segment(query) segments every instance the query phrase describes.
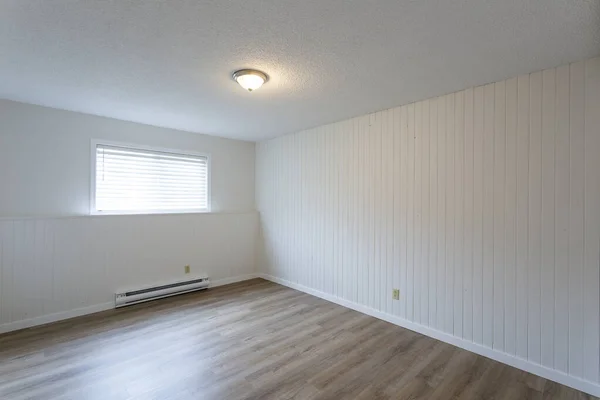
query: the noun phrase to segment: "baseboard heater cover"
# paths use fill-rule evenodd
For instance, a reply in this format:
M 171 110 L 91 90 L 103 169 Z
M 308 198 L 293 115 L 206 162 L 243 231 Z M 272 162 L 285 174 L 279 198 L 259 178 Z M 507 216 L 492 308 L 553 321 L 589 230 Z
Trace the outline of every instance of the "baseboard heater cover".
M 210 281 L 208 277 L 202 277 L 189 280 L 143 287 L 137 289 L 119 292 L 115 294 L 115 308 L 118 308 L 153 300 L 191 292 L 206 289 L 210 286 Z

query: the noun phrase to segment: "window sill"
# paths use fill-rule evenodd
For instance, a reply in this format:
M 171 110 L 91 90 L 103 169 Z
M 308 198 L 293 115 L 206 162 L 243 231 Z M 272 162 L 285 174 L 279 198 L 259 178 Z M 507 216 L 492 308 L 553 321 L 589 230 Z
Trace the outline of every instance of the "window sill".
M 133 215 L 162 215 L 185 214 L 206 214 L 213 213 L 208 209 L 191 209 L 189 210 L 154 210 L 132 211 L 91 211 L 90 214 L 92 216 L 110 216 Z

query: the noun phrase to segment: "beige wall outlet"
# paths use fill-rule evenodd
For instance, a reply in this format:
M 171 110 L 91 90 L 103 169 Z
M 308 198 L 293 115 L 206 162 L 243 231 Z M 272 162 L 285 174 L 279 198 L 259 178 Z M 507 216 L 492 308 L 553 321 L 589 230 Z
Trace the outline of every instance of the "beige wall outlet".
M 393 299 L 395 300 L 399 300 L 399 289 L 393 289 Z
M 189 274 L 190 272 L 190 266 L 188 265 L 187 264 L 184 268 L 186 274 Z

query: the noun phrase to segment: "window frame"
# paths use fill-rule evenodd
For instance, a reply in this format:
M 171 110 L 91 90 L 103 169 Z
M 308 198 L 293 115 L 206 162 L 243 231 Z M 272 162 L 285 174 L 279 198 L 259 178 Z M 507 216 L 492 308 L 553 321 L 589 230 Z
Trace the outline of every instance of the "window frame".
M 208 213 L 211 213 L 211 176 L 212 170 L 211 155 L 208 153 L 197 152 L 186 150 L 167 148 L 106 140 L 96 139 L 92 139 L 90 147 L 90 211 L 90 215 L 141 215 L 164 214 Z M 168 210 L 162 209 L 140 210 L 116 210 L 102 211 L 96 209 L 96 169 L 97 165 L 96 154 L 98 145 L 121 147 L 126 149 L 151 151 L 191 156 L 205 157 L 207 161 L 207 207 L 194 209 Z

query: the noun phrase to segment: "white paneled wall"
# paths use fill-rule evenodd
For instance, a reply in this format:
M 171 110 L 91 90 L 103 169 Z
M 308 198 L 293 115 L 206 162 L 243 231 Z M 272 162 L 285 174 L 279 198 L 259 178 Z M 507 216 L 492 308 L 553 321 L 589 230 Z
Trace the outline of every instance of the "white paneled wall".
M 274 139 L 257 145 L 257 201 L 262 223 L 261 269 L 265 274 L 286 283 L 367 310 L 476 351 L 588 391 L 599 393 L 600 313 L 600 57 L 435 98 Z M 400 301 L 392 301 L 392 288 L 400 288 Z
M 252 213 L 81 217 L 38 219 L 0 219 L 0 332 L 16 329 L 108 308 L 114 306 L 114 292 L 121 288 L 184 278 L 184 265 L 190 265 L 192 274 L 207 273 L 213 282 L 224 283 L 254 274 L 255 240 L 258 222 L 257 213 Z

